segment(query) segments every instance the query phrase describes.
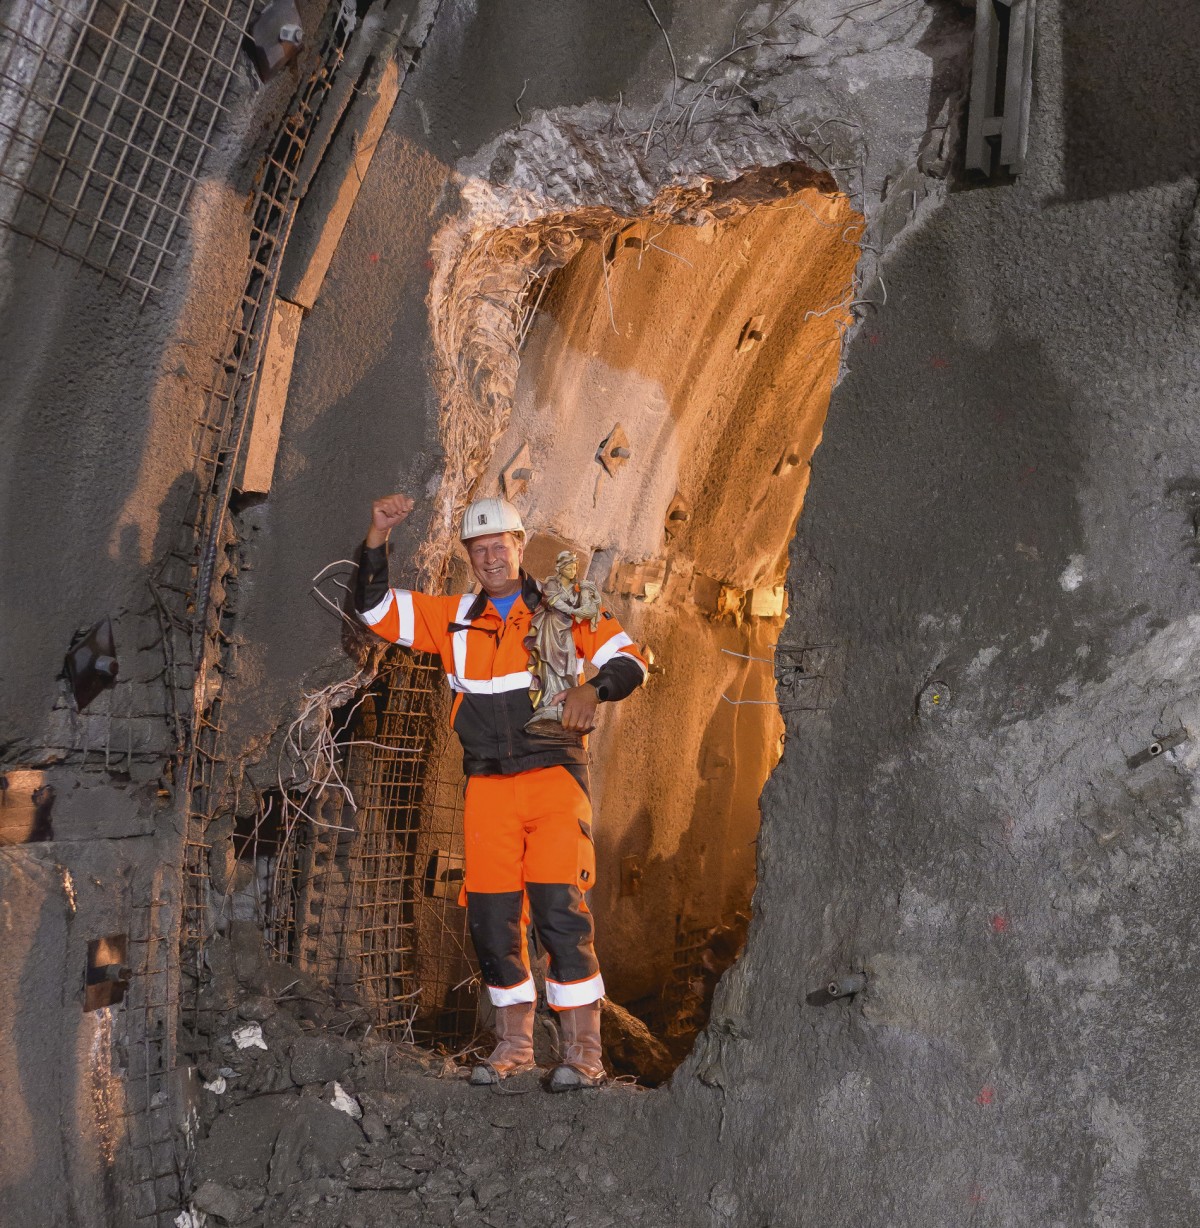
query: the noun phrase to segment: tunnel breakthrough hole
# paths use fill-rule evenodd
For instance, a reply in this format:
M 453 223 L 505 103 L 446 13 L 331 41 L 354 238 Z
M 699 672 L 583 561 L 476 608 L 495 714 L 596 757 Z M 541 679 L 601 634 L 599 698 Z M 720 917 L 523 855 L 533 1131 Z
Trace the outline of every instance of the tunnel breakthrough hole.
M 735 206 L 727 219 L 696 225 L 613 217 L 610 231 L 590 237 L 548 284 L 537 284 L 537 313 L 521 327 L 523 345 L 512 414 L 476 493 L 500 493 L 518 455 L 530 479 L 512 495 L 531 531 L 526 558 L 538 579 L 559 549 L 571 548 L 633 638 L 652 647 L 657 663 L 646 691 L 607 712 L 592 747 L 598 869 L 591 905 L 597 919 L 597 944 L 610 1002 L 621 1008 L 605 1013 L 605 1046 L 612 1069 L 658 1084 L 686 1057 L 709 1017 L 718 983 L 745 945 L 754 890 L 760 792 L 781 751 L 784 730 L 774 683 L 799 706 L 819 705 L 819 669 L 804 673 L 809 651 L 800 628 L 785 634 L 787 556 L 838 367 L 846 316 L 829 305 L 849 301 L 857 258 L 857 216 L 846 199 L 806 185 L 770 203 Z
M 655 662 L 648 688 L 606 712 L 591 745 L 598 870 L 590 901 L 610 1007 L 603 1016 L 609 1068 L 655 1086 L 685 1058 L 710 1015 L 719 982 L 746 942 L 754 886 L 761 789 L 781 754 L 784 728 L 776 692 L 810 708 L 820 696 L 794 688 L 812 678 L 802 629 L 785 631 L 785 564 L 838 366 L 861 223 L 848 201 L 805 175 L 767 201 L 749 183 L 745 201 L 723 186 L 724 217 L 697 225 L 587 213 L 565 258 L 550 268 L 545 257 L 575 224 L 561 215 L 512 233 L 527 271 L 492 267 L 490 251 L 505 252 L 502 230 L 474 251 L 474 276 L 513 286 L 511 334 L 484 340 L 514 374 L 510 411 L 469 480 L 472 495 L 504 493 L 516 502 L 530 531 L 525 565 L 538 579 L 550 574 L 558 551 L 570 548 L 634 639 L 653 648 Z M 491 1026 L 458 900 L 463 858 L 461 749 L 448 730 L 449 697 L 439 661 L 395 649 L 375 681 L 338 720 L 349 799 L 322 802 L 321 825 L 263 831 L 275 859 L 273 921 L 277 949 L 366 1005 L 378 1034 L 462 1054 Z M 461 281 L 442 308 L 452 316 L 479 301 Z M 448 592 L 470 586 L 462 558 L 451 565 Z M 453 414 L 444 425 L 448 455 L 459 429 Z M 453 318 L 443 336 L 471 335 Z

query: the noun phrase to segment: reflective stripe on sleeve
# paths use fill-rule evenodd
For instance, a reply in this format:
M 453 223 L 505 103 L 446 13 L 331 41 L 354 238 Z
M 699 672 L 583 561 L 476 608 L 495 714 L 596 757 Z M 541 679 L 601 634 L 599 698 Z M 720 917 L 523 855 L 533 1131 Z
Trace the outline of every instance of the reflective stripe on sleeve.
M 416 633 L 416 614 L 413 603 L 413 595 L 404 588 L 389 588 L 381 603 L 363 611 L 359 616 L 366 625 L 376 629 L 391 612 L 394 604 L 398 627 L 396 643 L 401 643 L 409 649 L 413 644 L 413 638 Z M 392 637 L 382 631 L 380 633 L 386 640 Z
M 499 1007 L 531 1002 L 535 1002 L 537 997 L 535 984 L 531 976 L 524 981 L 512 987 L 502 987 L 488 986 L 488 993 L 493 1006 Z
M 466 670 L 467 648 L 467 631 L 464 629 L 453 632 L 452 638 L 454 666 L 454 674 L 448 676 L 452 688 L 456 690 L 466 689 L 455 684 L 463 680 Z M 454 621 L 462 624 L 474 600 L 473 594 L 465 594 L 460 599 Z
M 596 650 L 591 659 L 591 664 L 598 669 L 619 654 L 622 649 L 635 646 L 629 635 L 624 632 L 618 632 L 607 640 Z M 632 653 L 624 653 L 626 657 L 638 664 L 644 675 L 647 671 L 644 663 Z
M 411 646 L 415 637 L 415 614 L 414 601 L 411 593 L 404 590 L 395 589 L 391 591 L 396 599 L 399 618 L 399 643 L 406 646 Z
M 566 1009 L 587 1005 L 598 1000 L 604 996 L 605 988 L 601 974 L 597 973 L 583 981 L 568 983 L 562 983 L 546 978 L 546 997 L 550 1006 L 557 1009 Z M 496 990 L 489 990 L 493 995 Z

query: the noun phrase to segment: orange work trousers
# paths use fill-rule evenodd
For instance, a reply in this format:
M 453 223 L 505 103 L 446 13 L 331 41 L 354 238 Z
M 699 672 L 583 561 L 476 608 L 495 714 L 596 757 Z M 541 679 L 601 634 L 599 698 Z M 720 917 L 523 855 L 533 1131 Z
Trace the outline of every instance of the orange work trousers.
M 524 939 L 525 900 L 539 939 L 549 956 L 547 999 L 554 1009 L 564 1009 L 594 1002 L 605 994 L 594 949 L 594 923 L 585 895 L 595 882 L 595 860 L 586 774 L 560 765 L 503 776 L 479 775 L 468 778 L 464 810 L 465 866 L 464 884 L 470 932 L 492 1003 L 501 1006 L 537 1000 Z

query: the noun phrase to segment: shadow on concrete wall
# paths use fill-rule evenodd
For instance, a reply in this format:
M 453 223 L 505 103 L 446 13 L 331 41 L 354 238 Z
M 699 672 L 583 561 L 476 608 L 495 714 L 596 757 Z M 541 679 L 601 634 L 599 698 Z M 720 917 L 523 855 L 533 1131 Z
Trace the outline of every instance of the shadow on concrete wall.
M 954 337 L 956 312 L 951 296 L 929 296 L 923 304 L 907 304 L 878 326 L 880 361 L 870 369 L 889 372 L 886 388 L 865 375 L 851 379 L 841 411 L 856 419 L 837 444 L 827 440 L 814 466 L 847 487 L 838 497 L 838 566 L 844 603 L 837 619 L 857 646 L 849 659 L 848 693 L 878 701 L 898 736 L 913 722 L 922 668 L 964 668 L 969 662 L 938 662 L 939 627 L 953 643 L 999 645 L 1032 619 L 1051 625 L 1070 622 L 1060 577 L 1083 538 L 1075 501 L 1082 459 L 1073 436 L 1072 398 L 1043 356 L 1041 346 L 1002 331 L 985 347 Z M 1050 699 L 1059 674 L 1044 659 L 1036 672 L 1008 677 L 1013 702 L 1028 711 Z M 862 436 L 863 431 L 885 436 L 886 448 Z M 854 414 L 851 397 L 863 412 Z
M 1200 164 L 1200 128 L 1195 121 L 1195 107 L 1183 106 L 1184 100 L 1195 97 L 1200 58 L 1200 6 L 1174 0 L 1062 0 L 1064 126 L 1066 134 L 1066 194 L 1069 199 L 1104 197 L 1194 174 Z

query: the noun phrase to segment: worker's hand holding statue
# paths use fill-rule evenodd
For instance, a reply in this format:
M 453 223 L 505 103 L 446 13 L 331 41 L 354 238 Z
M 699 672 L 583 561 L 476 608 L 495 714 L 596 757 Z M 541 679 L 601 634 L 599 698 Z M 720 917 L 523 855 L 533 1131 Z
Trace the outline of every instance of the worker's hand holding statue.
M 557 557 L 555 574 L 543 581 L 542 602 L 532 619 L 532 634 L 527 642 L 530 648 L 530 671 L 534 679 L 531 697 L 535 705 L 534 715 L 526 725 L 526 731 L 544 736 L 590 732 L 599 698 L 596 688 L 587 683 L 577 686 L 578 659 L 573 638 L 573 624 L 585 621 L 595 630 L 601 611 L 600 596 L 595 584 L 578 578 L 578 561 L 573 551 L 563 550 Z
M 571 732 L 587 733 L 594 728 L 599 697 L 596 688 L 589 683 L 584 683 L 560 694 L 562 708 L 561 723 L 564 729 Z

